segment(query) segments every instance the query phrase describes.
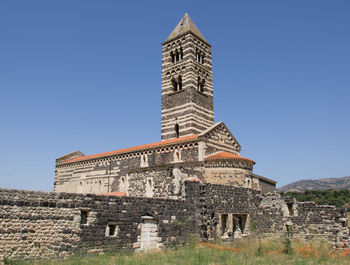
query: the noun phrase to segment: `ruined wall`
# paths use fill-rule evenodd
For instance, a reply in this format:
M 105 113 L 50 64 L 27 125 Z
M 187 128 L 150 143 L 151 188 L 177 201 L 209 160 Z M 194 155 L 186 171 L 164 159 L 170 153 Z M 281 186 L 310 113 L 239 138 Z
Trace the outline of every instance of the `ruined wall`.
M 272 183 L 261 178 L 257 178 L 259 179 L 259 186 L 263 194 L 264 193 L 275 192 L 276 190 L 276 183 Z
M 276 193 L 263 194 L 259 191 L 241 187 L 232 187 L 223 185 L 205 184 L 194 181 L 186 181 L 178 200 L 170 199 L 104 196 L 48 192 L 37 192 L 0 189 L 0 260 L 4 257 L 18 259 L 60 257 L 74 253 L 100 253 L 108 251 L 138 250 L 171 245 L 186 242 L 190 234 L 197 233 L 204 239 L 249 237 L 253 235 L 278 236 L 285 234 L 288 225 L 292 228 L 293 236 L 305 239 L 323 239 L 334 245 L 339 245 L 345 240 L 349 242 L 348 222 L 345 211 L 331 206 L 319 206 L 313 203 L 299 203 L 290 198 L 282 198 Z M 149 233 L 143 237 L 143 232 Z
M 250 236 L 259 234 L 266 236 L 280 236 L 286 233 L 288 225 L 293 230 L 293 236 L 308 240 L 313 238 L 316 239 L 325 240 L 331 244 L 335 245 L 339 245 L 345 240 L 349 243 L 349 235 L 348 224 L 346 213 L 343 209 L 338 209 L 333 206 L 323 206 L 312 203 L 297 202 L 289 198 L 283 198 L 277 193 L 271 193 L 263 195 L 260 191 L 244 188 L 210 184 L 205 184 L 193 182 L 186 182 L 186 195 L 188 200 L 195 204 L 197 210 L 196 214 L 198 222 L 198 230 L 203 238 L 225 238 L 239 236 Z M 235 229 L 240 226 L 239 233 L 235 233 Z M 236 225 L 234 219 L 237 219 Z M 238 220 L 240 224 L 237 225 Z
M 178 200 L 146 198 L 100 196 L 94 195 L 25 191 L 0 189 L 0 261 L 4 256 L 15 259 L 44 258 L 69 255 L 73 253 L 101 253 L 107 251 L 137 250 L 145 243 L 141 236 L 142 222 L 142 217 L 151 218 L 153 228 L 156 224 L 157 229 L 153 231 L 156 236 L 156 245 L 160 247 L 184 242 L 189 234 L 193 232 L 194 222 L 192 205 L 183 200 Z M 86 224 L 81 223 L 85 218 Z

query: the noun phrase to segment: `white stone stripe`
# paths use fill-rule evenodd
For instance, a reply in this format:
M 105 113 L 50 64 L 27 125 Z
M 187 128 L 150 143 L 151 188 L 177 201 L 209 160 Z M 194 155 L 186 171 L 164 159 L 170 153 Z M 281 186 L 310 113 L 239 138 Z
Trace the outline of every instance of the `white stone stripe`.
M 208 114 L 194 109 L 189 109 L 193 112 L 186 115 L 193 114 L 194 114 L 193 116 L 195 117 L 199 115 L 205 116 L 201 119 L 207 119 L 213 126 L 213 122 L 214 118 L 213 115 Z M 184 111 L 178 111 L 171 114 L 162 115 L 162 123 L 171 121 L 175 120 L 176 116 L 173 115 L 174 114 L 178 114 L 177 116 L 185 116 Z M 180 119 L 179 118 L 179 117 L 176 118 Z
M 188 113 L 184 113 L 190 109 L 188 109 L 186 109 L 182 111 L 179 111 L 162 115 L 162 123 L 166 123 L 171 121 L 175 121 L 175 118 L 179 119 L 183 119 L 188 117 L 191 116 L 197 119 L 197 115 L 201 115 L 205 117 L 198 117 L 198 119 L 200 119 L 206 122 L 214 123 L 209 119 L 213 118 L 213 115 L 202 112 L 196 109 L 191 109 L 189 110 L 192 112 Z M 174 114 L 180 114 L 180 116 L 174 116 Z M 174 117 L 171 117 L 172 116 Z
M 201 124 L 202 127 L 208 128 L 214 124 L 207 122 L 203 121 L 199 121 L 194 119 L 191 117 L 189 117 L 189 118 L 181 120 L 177 120 L 176 123 L 180 125 L 181 126 L 191 121 L 197 124 Z M 167 129 L 172 128 L 175 124 L 175 121 L 173 121 L 173 122 L 165 124 L 163 122 L 161 125 L 161 129 Z
M 192 129 L 193 130 L 199 131 L 199 132 L 201 131 L 197 128 L 193 127 L 188 127 L 184 132 Z M 180 137 L 183 137 L 184 136 L 193 134 L 193 132 L 188 132 L 190 133 L 182 134 L 184 133 L 180 131 Z M 167 133 L 162 133 L 162 136 L 168 136 L 166 135 L 174 134 L 174 132 L 165 132 Z
M 167 87 L 168 91 L 163 91 L 166 89 L 163 87 L 162 97 L 163 96 L 169 95 L 174 93 L 173 88 L 174 87 L 168 87 L 168 89 Z M 210 89 L 204 88 L 209 92 L 202 93 L 208 96 L 213 96 L 213 91 Z
M 163 115 L 168 113 L 169 112 L 174 112 L 178 110 L 182 111 L 190 109 L 196 109 L 200 111 L 207 112 L 210 114 L 214 114 L 214 112 L 210 110 L 205 109 L 205 108 L 198 105 L 192 102 L 185 104 L 180 106 L 171 108 L 164 110 L 161 111 L 162 116 Z M 192 108 L 187 108 L 190 107 Z
M 209 139 L 208 141 L 208 145 L 209 145 L 216 148 L 221 149 L 230 150 L 230 151 L 234 150 L 238 150 L 232 146 L 225 144 L 219 144 L 214 141 Z
M 206 126 L 201 123 L 195 122 L 197 121 L 190 120 L 185 122 L 179 125 L 181 126 L 185 126 L 185 125 L 190 123 L 195 124 L 197 125 L 205 128 L 209 126 Z M 163 126 L 161 129 L 171 129 L 172 127 L 173 126 L 168 126 L 164 128 Z
M 234 152 L 238 153 L 238 151 L 232 148 L 225 148 L 221 146 L 219 146 L 209 143 L 207 143 L 207 145 L 218 149 L 221 150 L 229 152 L 235 151 Z
M 180 124 L 185 126 L 189 124 L 190 123 L 194 125 L 196 125 L 204 129 L 200 129 L 196 128 L 196 130 L 202 131 L 206 129 L 205 128 L 209 127 L 208 126 L 204 124 L 191 121 L 187 122 Z M 164 127 L 161 127 L 161 130 L 170 130 L 174 129 L 174 125 L 170 126 Z M 185 130 L 189 127 L 185 127 L 187 128 L 180 129 L 180 131 Z
M 179 118 L 176 122 L 173 119 L 167 122 L 162 122 L 161 126 L 163 130 L 164 129 L 169 128 L 169 127 L 174 126 L 175 123 L 178 123 L 180 126 L 185 123 L 192 120 L 193 122 L 197 122 L 197 121 L 203 124 L 204 125 L 206 125 L 202 127 L 209 127 L 213 125 L 213 122 L 211 122 L 207 120 L 203 119 L 199 119 L 199 117 L 193 117 L 192 114 L 188 114 L 187 117 L 180 119 Z
M 194 127 L 190 126 L 192 127 L 187 127 L 182 130 L 180 130 L 180 135 L 183 136 L 182 133 L 184 131 L 191 130 L 191 129 L 196 131 L 198 132 L 202 132 L 204 129 L 201 130 L 201 129 Z M 168 132 L 163 132 L 162 135 L 174 134 L 174 131 L 170 131 Z M 200 125 L 198 125 L 202 127 L 204 126 Z

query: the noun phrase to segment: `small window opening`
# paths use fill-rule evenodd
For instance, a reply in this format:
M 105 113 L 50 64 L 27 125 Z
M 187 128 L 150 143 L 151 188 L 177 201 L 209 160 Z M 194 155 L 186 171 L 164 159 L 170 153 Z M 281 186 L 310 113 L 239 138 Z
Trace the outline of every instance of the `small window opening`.
M 118 231 L 117 227 L 115 223 L 109 223 L 106 228 L 105 235 L 105 236 L 109 236 L 112 237 L 117 235 Z
M 221 235 L 223 236 L 225 234 L 227 227 L 228 214 L 221 214 Z
M 245 232 L 247 221 L 247 215 L 239 215 L 233 214 L 233 218 L 232 216 L 233 222 L 233 232 L 235 233 L 239 233 L 243 234 Z
M 286 224 L 285 227 L 286 225 L 286 230 L 288 234 L 289 237 L 292 233 L 293 231 L 293 226 L 290 224 Z
M 175 130 L 176 136 L 178 139 L 180 135 L 179 129 L 179 126 L 176 122 L 175 126 Z
M 204 56 L 203 52 L 201 52 L 197 50 L 196 53 L 196 61 L 202 64 L 204 63 Z
M 181 76 L 175 79 L 172 79 L 172 84 L 174 92 L 182 90 L 182 80 Z
M 87 210 L 81 210 L 81 217 L 80 224 L 87 224 L 88 215 L 89 211 Z
M 197 90 L 201 92 L 205 91 L 204 90 L 204 81 L 202 78 L 201 80 L 199 76 L 198 78 L 197 85 Z
M 245 231 L 246 219 L 246 215 L 242 215 L 244 216 L 239 216 L 239 225 L 242 233 L 246 232 Z
M 180 49 L 178 49 L 175 51 L 170 52 L 171 59 L 172 63 L 176 63 L 182 60 L 183 58 L 183 51 L 181 47 Z
M 110 228 L 109 231 L 109 236 L 114 236 L 115 234 L 116 229 L 116 225 L 112 224 L 110 224 L 109 227 Z
M 290 216 L 294 216 L 294 204 L 292 203 L 287 203 L 288 211 Z
M 179 154 L 179 152 L 176 152 L 177 159 L 179 160 L 180 159 Z

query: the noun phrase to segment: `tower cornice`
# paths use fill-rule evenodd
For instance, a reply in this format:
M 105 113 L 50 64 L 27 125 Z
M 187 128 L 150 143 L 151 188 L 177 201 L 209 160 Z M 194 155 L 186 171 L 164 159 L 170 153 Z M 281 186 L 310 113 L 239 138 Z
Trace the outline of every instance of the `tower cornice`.
M 195 37 L 202 41 L 203 42 L 210 47 L 212 46 L 204 39 L 198 36 L 192 32 L 185 32 L 187 33 L 183 33 L 173 38 L 169 39 L 168 39 L 162 43 L 163 46 L 177 39 L 179 39 L 184 36 L 188 34 L 190 34 Z

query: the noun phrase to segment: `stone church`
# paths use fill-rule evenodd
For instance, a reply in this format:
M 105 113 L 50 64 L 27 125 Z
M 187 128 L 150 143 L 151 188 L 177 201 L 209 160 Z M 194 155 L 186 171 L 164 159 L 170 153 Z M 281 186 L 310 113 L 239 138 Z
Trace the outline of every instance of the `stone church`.
M 184 181 L 189 180 L 215 184 L 245 187 L 266 192 L 274 191 L 276 182 L 253 173 L 254 161 L 241 156 L 241 146 L 223 122 L 214 122 L 213 89 L 211 46 L 206 40 L 191 19 L 187 13 L 181 20 L 162 45 L 162 64 L 161 141 L 154 143 L 113 151 L 91 155 L 85 155 L 81 152 L 77 151 L 61 157 L 56 160 L 55 191 L 59 192 L 104 194 L 109 193 L 126 196 L 176 198 L 182 194 Z
M 193 234 L 201 240 L 248 238 L 257 236 L 279 238 L 283 237 L 287 230 L 292 232 L 292 237 L 304 240 L 323 240 L 333 247 L 348 247 L 350 242 L 346 210 L 324 205 L 318 205 L 313 202 L 297 202 L 294 198 L 281 196 L 274 191 L 276 182 L 253 173 L 254 161 L 241 156 L 241 146 L 223 122 L 214 123 L 211 47 L 186 13 L 162 46 L 162 98 L 161 141 L 154 143 L 86 156 L 79 151 L 57 158 L 54 192 L 46 192 L 0 189 L 0 263 L 3 258 L 20 259 L 34 259 L 58 257 L 80 254 L 96 254 L 119 251 L 143 251 L 188 243 Z

